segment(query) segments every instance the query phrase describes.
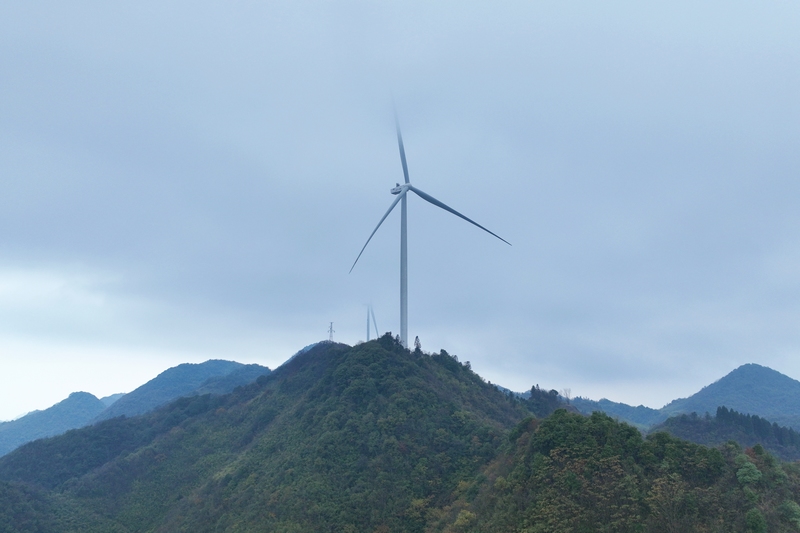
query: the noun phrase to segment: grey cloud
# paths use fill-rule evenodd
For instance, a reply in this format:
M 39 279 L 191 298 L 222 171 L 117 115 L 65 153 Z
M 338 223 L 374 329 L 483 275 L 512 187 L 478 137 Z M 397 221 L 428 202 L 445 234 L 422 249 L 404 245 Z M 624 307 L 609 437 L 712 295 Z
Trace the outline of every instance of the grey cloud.
M 398 219 L 388 218 L 352 274 L 346 273 L 362 244 L 392 199 L 387 190 L 402 178 L 393 132 L 392 99 L 396 102 L 404 132 L 412 182 L 513 243 L 510 249 L 424 202 L 410 201 L 410 327 L 427 348 L 460 352 L 493 381 L 601 391 L 610 383 L 623 401 L 663 403 L 691 372 L 691 383 L 723 374 L 736 362 L 785 365 L 780 369 L 798 378 L 796 318 L 799 137 L 797 7 L 786 4 L 673 3 L 668 5 L 506 2 L 492 5 L 402 3 L 138 4 L 42 3 L 0 7 L 0 149 L 0 262 L 5 269 L 100 273 L 113 279 L 99 289 L 118 310 L 79 328 L 51 313 L 27 315 L 37 327 L 6 327 L 7 335 L 56 335 L 145 347 L 255 354 L 301 347 L 322 337 L 330 320 L 346 343 L 361 340 L 366 304 L 374 304 L 381 329 L 397 330 Z

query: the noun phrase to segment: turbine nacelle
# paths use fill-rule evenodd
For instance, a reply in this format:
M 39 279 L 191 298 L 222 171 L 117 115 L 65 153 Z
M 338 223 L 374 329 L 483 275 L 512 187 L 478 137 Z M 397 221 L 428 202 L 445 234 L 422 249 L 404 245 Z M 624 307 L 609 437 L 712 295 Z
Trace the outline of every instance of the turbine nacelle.
M 398 183 L 395 187 L 390 190 L 391 194 L 396 195 L 403 193 L 409 189 L 411 184 L 407 183 L 406 182 L 403 186 Z

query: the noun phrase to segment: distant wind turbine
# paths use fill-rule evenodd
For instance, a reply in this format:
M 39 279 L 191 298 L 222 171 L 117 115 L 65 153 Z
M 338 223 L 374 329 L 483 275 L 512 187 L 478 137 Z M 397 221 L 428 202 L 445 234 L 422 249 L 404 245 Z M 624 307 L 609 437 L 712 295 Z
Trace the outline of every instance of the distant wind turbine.
M 401 223 L 400 310 L 401 325 L 400 330 L 400 339 L 403 346 L 408 348 L 408 323 L 407 319 L 408 303 L 407 248 L 407 194 L 410 190 L 426 201 L 459 217 L 483 230 L 510 245 L 510 243 L 484 227 L 410 184 L 409 175 L 404 147 L 399 122 L 395 116 L 397 136 L 404 177 L 404 185 L 397 184 L 390 191 L 396 198 L 370 235 L 350 270 L 352 271 L 366 247 L 380 226 L 399 202 L 401 202 Z
M 367 312 L 367 333 L 366 340 L 370 342 L 370 336 L 371 324 L 374 326 L 376 338 L 380 337 L 379 331 L 377 326 L 373 309 L 369 304 Z M 370 323 L 370 319 L 371 319 L 371 323 Z

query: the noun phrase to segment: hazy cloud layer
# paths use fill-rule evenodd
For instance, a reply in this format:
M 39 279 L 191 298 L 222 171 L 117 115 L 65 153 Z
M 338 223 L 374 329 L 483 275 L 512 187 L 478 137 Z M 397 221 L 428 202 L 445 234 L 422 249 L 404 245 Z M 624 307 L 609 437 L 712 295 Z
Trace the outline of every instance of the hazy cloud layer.
M 276 366 L 302 346 L 324 338 L 331 320 L 338 340 L 352 344 L 364 338 L 367 304 L 373 304 L 381 331 L 398 331 L 399 213 L 388 218 L 351 275 L 346 271 L 391 201 L 390 188 L 402 178 L 391 116 L 393 98 L 402 123 L 412 183 L 511 241 L 510 247 L 415 197 L 410 199 L 410 336 L 420 335 L 425 350 L 448 349 L 490 380 L 521 391 L 532 386 L 572 389 L 572 394 L 658 406 L 691 393 L 746 361 L 763 364 L 800 379 L 800 179 L 800 6 L 790 3 L 504 2 L 498 3 L 240 2 L 143 2 L 131 4 L 25 2 L 0 7 L 0 419 L 48 406 L 80 388 L 99 395 L 130 389 L 171 365 L 217 357 Z

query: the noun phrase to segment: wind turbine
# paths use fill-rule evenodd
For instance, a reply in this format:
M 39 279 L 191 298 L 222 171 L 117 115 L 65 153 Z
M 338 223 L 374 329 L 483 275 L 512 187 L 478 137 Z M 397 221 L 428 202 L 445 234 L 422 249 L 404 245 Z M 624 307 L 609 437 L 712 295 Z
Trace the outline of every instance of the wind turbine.
M 380 337 L 379 331 L 376 323 L 375 316 L 373 309 L 369 304 L 367 312 L 367 333 L 366 340 L 370 342 L 370 337 L 371 325 L 374 326 L 376 338 Z M 372 323 L 373 324 L 369 323 L 371 318 Z
M 426 201 L 459 217 L 485 231 L 509 245 L 509 242 L 467 217 L 431 196 L 410 184 L 409 175 L 404 147 L 399 122 L 395 115 L 397 137 L 404 178 L 404 184 L 397 184 L 390 191 L 396 198 L 370 235 L 350 270 L 352 271 L 370 241 L 381 225 L 398 203 L 401 203 L 401 213 L 400 296 L 400 316 L 401 320 L 400 339 L 403 346 L 408 348 L 408 289 L 407 262 L 407 194 L 410 190 Z

